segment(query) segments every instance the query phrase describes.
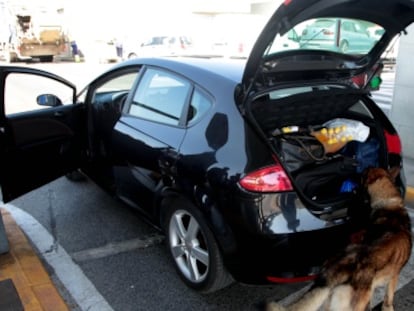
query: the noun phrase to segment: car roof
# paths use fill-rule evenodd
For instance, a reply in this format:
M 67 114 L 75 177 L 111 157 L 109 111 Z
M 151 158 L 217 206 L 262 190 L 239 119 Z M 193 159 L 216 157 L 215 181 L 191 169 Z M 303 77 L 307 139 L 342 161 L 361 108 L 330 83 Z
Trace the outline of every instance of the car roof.
M 164 68 L 181 74 L 194 81 L 206 87 L 217 87 L 219 84 L 217 80 L 228 83 L 234 86 L 241 82 L 246 60 L 242 59 L 210 58 L 184 57 L 155 57 L 153 58 L 138 58 L 129 60 L 119 64 L 114 68 L 135 65 L 146 65 Z

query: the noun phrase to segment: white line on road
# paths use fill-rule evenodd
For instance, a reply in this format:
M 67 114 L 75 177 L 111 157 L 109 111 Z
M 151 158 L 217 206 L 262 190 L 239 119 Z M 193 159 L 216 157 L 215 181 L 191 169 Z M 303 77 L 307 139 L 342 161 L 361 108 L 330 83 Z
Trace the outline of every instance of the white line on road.
M 78 305 L 81 310 L 88 311 L 114 311 L 105 299 L 98 291 L 92 283 L 84 274 L 80 268 L 72 259 L 69 255 L 60 245 L 56 245 L 56 242 L 46 229 L 34 218 L 29 214 L 22 210 L 10 204 L 5 204 L 4 208 L 9 211 L 18 225 L 30 239 L 42 255 L 45 261 L 53 268 L 56 275 L 71 295 Z
M 143 239 L 139 238 L 123 241 L 116 243 L 109 243 L 101 247 L 83 250 L 75 253 L 71 254 L 72 259 L 77 262 L 88 261 L 102 258 L 126 252 L 149 247 L 160 243 L 164 240 L 164 236 L 160 235 L 152 235 Z

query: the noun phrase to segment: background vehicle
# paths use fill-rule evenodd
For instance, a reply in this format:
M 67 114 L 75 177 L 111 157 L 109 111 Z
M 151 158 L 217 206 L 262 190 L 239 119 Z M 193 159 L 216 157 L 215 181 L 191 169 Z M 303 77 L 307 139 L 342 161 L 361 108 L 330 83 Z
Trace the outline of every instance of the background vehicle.
M 360 22 L 355 20 L 339 19 L 319 18 L 305 28 L 302 33 L 300 44 L 302 48 L 321 49 L 328 49 L 345 53 L 359 53 L 371 48 L 376 41 L 375 37 L 371 37 L 363 22 Z
M 3 160 L 0 164 L 0 181 L 5 202 L 70 171 L 78 168 L 104 188 L 140 212 L 167 235 L 167 245 L 178 274 L 190 287 L 203 292 L 213 292 L 235 281 L 255 284 L 303 281 L 314 278 L 324 260 L 343 245 L 362 227 L 369 212 L 369 203 L 360 184 L 361 174 L 367 166 L 391 167 L 402 166 L 401 144 L 396 130 L 362 85 L 357 88 L 351 79 L 376 67 L 386 45 L 369 46 L 354 55 L 332 50 L 287 49 L 276 40 L 290 31 L 288 20 L 293 20 L 295 31 L 322 15 L 343 16 L 350 3 L 314 0 L 304 11 L 301 2 L 285 2 L 275 13 L 259 37 L 247 61 L 179 58 L 139 58 L 119 64 L 93 81 L 76 97 L 74 85 L 50 73 L 19 67 L 2 67 L 0 81 L 5 81 L 5 116 L 0 116 L 5 145 L 0 145 Z M 373 0 L 354 3 L 348 14 L 369 25 L 379 25 L 386 30 L 385 43 L 414 21 L 414 10 L 410 0 L 384 0 L 379 4 Z M 66 84 L 68 101 L 36 88 L 37 102 L 46 109 L 24 113 L 9 113 L 9 109 L 18 106 L 17 80 L 28 75 L 38 75 Z M 405 179 L 401 172 L 396 181 L 403 195 L 405 191 Z M 396 10 L 406 4 L 406 11 Z M 376 10 L 365 10 L 369 4 Z M 401 12 L 395 16 L 384 13 Z M 395 27 L 395 18 L 401 22 Z
M 48 62 L 53 61 L 53 57 L 59 55 L 65 50 L 67 41 L 68 41 L 63 28 L 59 9 L 53 10 L 48 9 L 34 5 L 27 7 L 26 5 L 18 6 L 8 7 L 6 2 L 1 2 L 2 10 L 2 21 L 0 24 L 0 34 L 3 33 L 2 37 L 8 40 L 2 39 L 2 47 L 7 60 L 13 60 L 37 58 L 41 61 Z
M 13 41 L 15 37 L 15 17 L 12 13 L 9 8 L 4 1 L 0 1 L 0 58 L 6 61 L 10 61 L 10 51 L 13 47 Z
M 167 56 L 178 56 L 187 54 L 191 52 L 192 44 L 192 40 L 189 36 L 181 35 L 161 35 L 151 37 L 141 43 L 137 42 L 127 44 L 124 56 L 128 59 L 138 57 Z

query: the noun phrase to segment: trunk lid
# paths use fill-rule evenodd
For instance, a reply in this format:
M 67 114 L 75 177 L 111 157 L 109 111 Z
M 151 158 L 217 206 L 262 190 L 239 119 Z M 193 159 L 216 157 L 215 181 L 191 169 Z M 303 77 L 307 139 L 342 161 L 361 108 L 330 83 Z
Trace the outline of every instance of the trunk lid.
M 246 65 L 242 81 L 244 95 L 244 99 L 267 88 L 283 83 L 306 81 L 351 81 L 352 77 L 368 72 L 376 64 L 392 39 L 405 30 L 406 27 L 414 21 L 414 0 L 384 0 L 379 2 L 375 0 L 341 0 L 337 1 L 327 0 L 286 0 L 275 12 L 259 36 L 253 48 Z

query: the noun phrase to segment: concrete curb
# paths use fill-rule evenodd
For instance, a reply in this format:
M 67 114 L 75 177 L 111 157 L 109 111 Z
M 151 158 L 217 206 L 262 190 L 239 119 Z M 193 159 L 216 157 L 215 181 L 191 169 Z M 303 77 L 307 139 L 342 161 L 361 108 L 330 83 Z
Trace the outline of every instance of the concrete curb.
M 10 213 L 1 207 L 0 212 L 3 218 L 6 231 L 10 246 L 10 252 L 0 255 L 0 281 L 11 280 L 18 294 L 21 303 L 26 311 L 42 310 L 45 311 L 66 311 L 70 310 L 64 299 L 60 294 L 49 276 L 48 272 L 23 232 L 21 230 Z M 6 306 L 6 310 L 22 310 L 13 299 Z M 4 310 L 5 303 L 4 301 L 2 310 Z

